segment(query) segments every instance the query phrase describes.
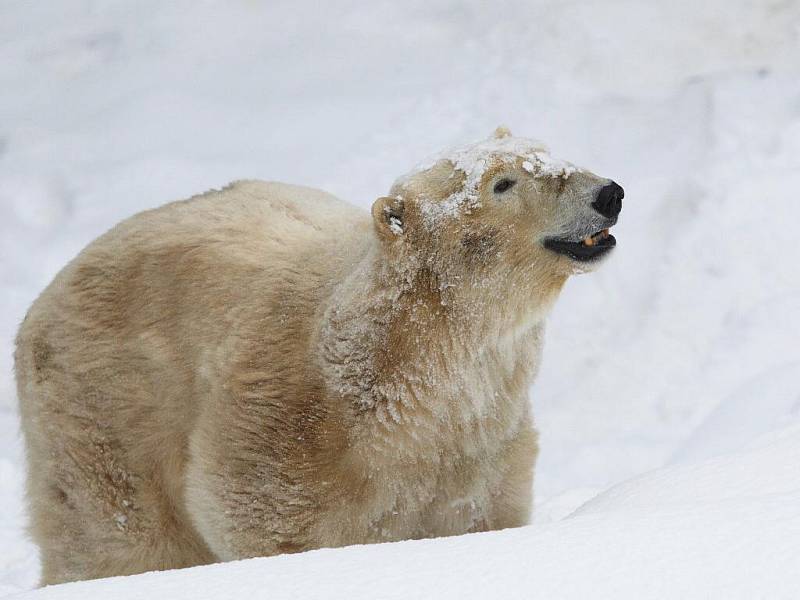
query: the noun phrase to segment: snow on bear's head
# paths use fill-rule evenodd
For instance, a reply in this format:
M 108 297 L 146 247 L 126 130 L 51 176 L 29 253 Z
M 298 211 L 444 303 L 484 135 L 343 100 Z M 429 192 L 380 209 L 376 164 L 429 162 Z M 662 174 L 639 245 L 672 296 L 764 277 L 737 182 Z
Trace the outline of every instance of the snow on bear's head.
M 448 151 L 398 179 L 387 197 L 377 199 L 372 210 L 376 230 L 390 256 L 412 255 L 423 261 L 428 269 L 450 281 L 469 279 L 473 286 L 479 281 L 489 285 L 529 286 L 545 279 L 562 280 L 572 273 L 592 270 L 614 248 L 615 240 L 607 230 L 617 222 L 623 194 L 622 188 L 612 181 L 552 157 L 543 144 L 530 139 L 515 137 L 502 126 L 489 138 L 467 146 Z

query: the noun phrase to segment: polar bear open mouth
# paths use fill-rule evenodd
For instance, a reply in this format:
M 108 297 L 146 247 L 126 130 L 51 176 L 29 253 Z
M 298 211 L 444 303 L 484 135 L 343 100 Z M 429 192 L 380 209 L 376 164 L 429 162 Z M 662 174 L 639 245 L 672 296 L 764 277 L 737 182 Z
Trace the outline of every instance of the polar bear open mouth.
M 586 262 L 596 260 L 610 251 L 616 244 L 616 240 L 614 236 L 609 233 L 609 229 L 604 229 L 591 235 L 587 236 L 580 241 L 570 241 L 565 239 L 553 238 L 549 238 L 544 241 L 544 246 L 551 251 L 568 256 L 574 260 L 582 262 Z

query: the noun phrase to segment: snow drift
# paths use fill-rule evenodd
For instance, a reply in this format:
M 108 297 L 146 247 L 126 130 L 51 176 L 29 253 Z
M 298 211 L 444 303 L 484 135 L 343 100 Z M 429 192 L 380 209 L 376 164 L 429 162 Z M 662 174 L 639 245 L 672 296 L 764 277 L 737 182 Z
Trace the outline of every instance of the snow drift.
M 250 597 L 289 598 L 454 598 L 598 598 L 792 598 L 800 587 L 800 488 L 797 481 L 797 466 L 800 462 L 800 424 L 755 440 L 746 450 L 701 461 L 661 469 L 619 485 L 593 499 L 567 518 L 548 525 L 449 538 L 324 550 L 187 569 L 48 587 L 13 598 L 46 600 L 167 598 L 200 600 Z

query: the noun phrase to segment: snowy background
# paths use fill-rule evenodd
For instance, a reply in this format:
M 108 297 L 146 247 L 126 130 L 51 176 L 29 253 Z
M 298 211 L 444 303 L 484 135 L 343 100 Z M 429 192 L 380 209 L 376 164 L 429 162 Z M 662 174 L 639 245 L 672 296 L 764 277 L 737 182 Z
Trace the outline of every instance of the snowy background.
M 800 581 L 800 3 L 795 0 L 657 0 L 460 2 L 441 0 L 347 2 L 59 1 L 0 0 L 0 595 L 32 589 L 39 573 L 36 549 L 24 536 L 23 469 L 12 372 L 12 339 L 27 307 L 58 270 L 86 244 L 125 216 L 244 177 L 279 180 L 321 187 L 365 208 L 409 167 L 444 147 L 485 137 L 499 124 L 548 143 L 555 154 L 616 180 L 627 190 L 615 254 L 600 272 L 570 281 L 550 321 L 543 367 L 531 395 L 543 447 L 537 472 L 535 524 L 524 529 L 449 539 L 343 549 L 51 588 L 32 594 L 38 597 L 238 597 L 270 592 L 270 597 L 458 597 L 682 597 L 796 597 Z

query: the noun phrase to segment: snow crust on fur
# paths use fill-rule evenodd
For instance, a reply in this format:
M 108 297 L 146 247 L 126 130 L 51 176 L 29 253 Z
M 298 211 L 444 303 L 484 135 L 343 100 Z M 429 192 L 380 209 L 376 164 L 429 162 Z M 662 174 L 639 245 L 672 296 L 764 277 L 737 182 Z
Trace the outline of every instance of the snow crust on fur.
M 507 129 L 500 127 L 492 136 L 474 143 L 456 148 L 451 148 L 438 155 L 433 156 L 396 180 L 395 185 L 402 187 L 413 176 L 430 168 L 437 163 L 444 160 L 451 163 L 456 171 L 465 174 L 464 186 L 441 202 L 423 201 L 421 206 L 427 227 L 434 227 L 444 219 L 455 217 L 462 207 L 468 212 L 480 206 L 480 185 L 484 175 L 491 166 L 499 163 L 512 165 L 521 160 L 522 167 L 535 178 L 566 178 L 580 169 L 571 163 L 552 156 L 547 146 L 539 140 L 528 138 L 511 136 Z

